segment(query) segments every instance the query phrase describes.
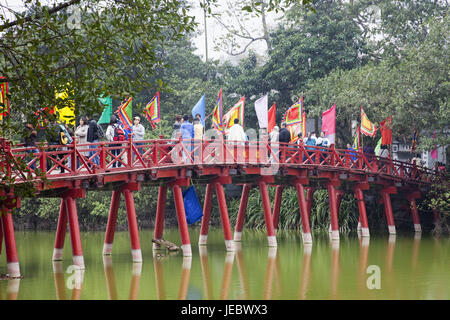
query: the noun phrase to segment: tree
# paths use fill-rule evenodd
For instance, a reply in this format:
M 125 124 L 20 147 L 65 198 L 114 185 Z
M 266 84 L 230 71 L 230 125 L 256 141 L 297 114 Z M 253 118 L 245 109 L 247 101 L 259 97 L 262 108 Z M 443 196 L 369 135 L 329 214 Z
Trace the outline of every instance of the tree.
M 73 0 L 51 7 L 43 6 L 37 0 L 23 2 L 28 9 L 22 13 L 12 12 L 15 16 L 15 21 L 9 22 L 5 16 L 0 16 L 0 29 L 2 33 L 0 40 L 0 73 L 9 84 L 12 117 L 17 119 L 22 115 L 30 119 L 38 108 L 46 106 L 60 106 L 65 102 L 55 98 L 55 92 L 68 89 L 69 99 L 75 100 L 76 114 L 92 113 L 102 110 L 96 99 L 102 94 L 114 94 L 121 98 L 125 93 L 132 95 L 150 85 L 146 80 L 150 75 L 155 75 L 156 68 L 167 66 L 161 55 L 161 50 L 168 41 L 179 39 L 187 32 L 192 31 L 195 25 L 192 17 L 189 16 L 185 3 L 181 1 L 131 0 L 115 1 Z

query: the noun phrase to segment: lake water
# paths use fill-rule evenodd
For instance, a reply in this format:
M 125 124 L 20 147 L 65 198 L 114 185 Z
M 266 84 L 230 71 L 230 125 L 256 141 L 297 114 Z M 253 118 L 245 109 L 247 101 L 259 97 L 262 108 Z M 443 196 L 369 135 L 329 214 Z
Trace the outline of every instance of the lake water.
M 132 263 L 129 236 L 128 232 L 116 232 L 112 256 L 104 258 L 102 254 L 104 232 L 82 232 L 82 240 L 86 270 L 82 273 L 73 269 L 72 262 L 70 238 L 67 234 L 64 252 L 64 261 L 56 263 L 51 261 L 55 232 L 16 232 L 16 240 L 23 279 L 0 281 L 0 299 L 43 299 L 47 300 L 64 299 L 106 300 L 111 299 L 167 299 L 209 300 L 222 299 L 282 299 L 286 300 L 315 299 L 450 299 L 450 241 L 448 237 L 436 238 L 425 234 L 420 237 L 408 234 L 391 237 L 387 235 L 372 235 L 369 241 L 358 239 L 357 235 L 342 236 L 339 242 L 331 242 L 326 234 L 314 234 L 312 247 L 304 246 L 297 231 L 279 231 L 277 249 L 268 248 L 265 231 L 244 230 L 242 242 L 234 253 L 226 253 L 221 229 L 211 228 L 208 238 L 209 245 L 200 249 L 197 245 L 199 229 L 192 228 L 190 232 L 193 254 L 191 258 L 183 258 L 182 253 L 153 255 L 151 241 L 154 230 L 140 230 L 143 264 Z M 164 235 L 167 240 L 180 244 L 180 237 L 177 229 L 166 229 Z M 7 273 L 4 248 L 1 255 L 0 273 Z

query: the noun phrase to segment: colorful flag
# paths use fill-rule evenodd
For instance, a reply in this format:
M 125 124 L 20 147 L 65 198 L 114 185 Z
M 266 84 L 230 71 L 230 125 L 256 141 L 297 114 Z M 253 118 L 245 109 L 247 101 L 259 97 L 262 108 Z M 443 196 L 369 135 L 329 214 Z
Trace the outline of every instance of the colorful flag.
M 195 120 L 196 115 L 200 113 L 202 125 L 205 126 L 205 94 L 203 94 L 203 95 L 197 103 L 192 110 L 192 116 Z
M 375 154 L 375 155 L 379 155 L 380 153 L 382 142 L 382 137 L 381 137 L 378 142 L 374 150 Z
M 239 124 L 243 127 L 244 127 L 244 112 L 245 100 L 245 96 L 243 96 L 224 116 L 223 123 L 224 123 L 225 131 L 228 131 L 234 124 L 234 120 L 237 119 L 239 120 Z
M 156 93 L 156 94 L 145 107 L 145 114 L 152 126 L 152 128 L 155 128 L 156 123 L 160 123 L 160 105 L 159 92 Z
M 415 150 L 416 145 L 417 141 L 417 131 L 415 128 L 412 139 L 411 152 L 414 152 Z
M 302 131 L 304 138 L 306 135 L 306 112 L 303 112 L 302 123 Z
M 359 144 L 360 138 L 360 128 L 358 127 L 356 131 L 355 137 L 354 140 L 352 147 L 354 150 L 358 151 L 359 149 L 360 142 Z
M 335 129 L 336 109 L 336 105 L 334 104 L 331 108 L 322 113 L 322 126 L 321 131 L 325 133 L 325 137 L 329 139 L 330 145 L 335 143 Z
M 62 107 L 60 108 L 57 106 L 54 107 L 56 113 L 59 114 L 59 118 L 60 120 L 73 126 L 75 125 L 75 104 L 74 100 L 70 99 L 68 99 L 69 95 L 68 93 L 68 89 L 63 90 L 65 91 L 55 93 L 55 97 L 58 101 L 58 99 L 62 100 L 62 106 L 59 104 Z M 68 87 L 70 86 L 68 83 Z
M 117 112 L 120 120 L 124 126 L 126 130 L 131 130 L 132 124 L 132 97 L 127 97 L 124 101 L 118 108 Z
M 264 96 L 255 101 L 254 107 L 258 119 L 259 127 L 262 128 L 268 128 L 268 95 L 264 95 Z
M 287 126 L 288 131 L 289 129 L 291 139 L 291 143 L 295 143 L 299 138 L 298 135 L 301 131 L 302 129 L 302 124 L 300 123 L 296 123 L 298 124 L 293 124 L 289 126 Z
M 376 128 L 373 123 L 369 120 L 362 107 L 361 105 L 361 129 L 360 127 L 361 133 L 362 133 L 367 136 L 374 137 L 377 129 Z
M 382 137 L 382 144 L 385 145 L 391 145 L 392 143 L 392 116 L 390 116 L 381 122 L 380 123 L 380 129 Z
M 276 103 L 274 103 L 270 109 L 268 111 L 268 125 L 267 129 L 269 133 L 271 132 L 276 125 Z
M 303 108 L 303 97 L 299 98 L 299 102 L 291 106 L 286 112 L 284 116 L 284 122 L 285 122 L 287 126 L 296 124 L 302 122 Z
M 34 113 L 35 116 L 37 116 L 37 125 L 39 129 L 44 128 L 48 125 L 49 120 L 47 119 L 47 115 L 53 115 L 56 113 L 55 112 L 54 108 L 44 107 L 45 108 L 41 108 Z
M 8 83 L 6 82 L 0 82 L 0 120 L 2 120 L 4 116 L 5 116 L 10 113 L 9 104 L 9 99 L 7 98 L 8 90 Z M 6 79 L 6 78 L 2 76 L 0 79 Z
M 222 90 L 220 89 L 218 97 L 216 103 L 215 107 L 212 113 L 212 122 L 214 127 L 218 130 L 222 132 L 223 132 L 223 118 L 222 120 L 223 114 L 222 94 Z
M 103 97 L 98 98 L 98 100 L 104 107 L 104 109 L 100 118 L 98 122 L 100 124 L 109 124 L 111 119 L 111 117 L 113 110 L 112 101 L 112 97 L 110 96 L 105 97 L 101 96 Z

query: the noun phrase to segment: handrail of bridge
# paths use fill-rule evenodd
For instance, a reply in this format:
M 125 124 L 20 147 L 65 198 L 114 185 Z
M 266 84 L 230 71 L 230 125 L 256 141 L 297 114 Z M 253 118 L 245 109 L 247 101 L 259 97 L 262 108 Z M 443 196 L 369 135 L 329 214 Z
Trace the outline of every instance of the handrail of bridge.
M 286 143 L 272 143 L 265 141 L 229 141 L 221 139 L 182 140 L 164 139 L 154 139 L 138 141 L 129 140 L 120 142 L 77 143 L 76 139 L 70 145 L 45 145 L 36 147 L 11 146 L 9 141 L 2 139 L 0 143 L 3 150 L 0 160 L 1 174 L 14 180 L 14 183 L 20 183 L 28 179 L 39 179 L 40 175 L 50 178 L 59 178 L 78 175 L 93 175 L 101 173 L 128 170 L 142 170 L 176 166 L 236 164 L 241 165 L 256 165 L 265 167 L 296 166 L 321 168 L 325 170 L 343 169 L 350 172 L 362 172 L 372 175 L 386 175 L 395 179 L 423 182 L 434 182 L 440 179 L 441 174 L 433 170 L 405 162 L 374 156 L 368 156 L 361 152 L 351 150 L 330 148 L 319 146 L 309 146 Z M 20 162 L 25 163 L 26 171 L 19 167 Z

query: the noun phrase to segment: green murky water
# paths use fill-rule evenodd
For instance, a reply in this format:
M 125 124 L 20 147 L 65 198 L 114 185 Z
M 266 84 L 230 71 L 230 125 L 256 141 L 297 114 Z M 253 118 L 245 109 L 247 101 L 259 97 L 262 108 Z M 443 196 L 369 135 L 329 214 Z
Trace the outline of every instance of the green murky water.
M 116 232 L 112 256 L 105 259 L 102 255 L 104 232 L 91 232 L 81 233 L 86 269 L 78 274 L 72 267 L 70 237 L 66 238 L 64 253 L 65 260 L 56 264 L 51 261 L 54 239 L 54 232 L 16 232 L 18 251 L 23 280 L 0 280 L 0 299 L 85 299 L 89 300 L 104 299 L 210 299 L 450 299 L 450 238 L 434 238 L 428 235 L 416 237 L 412 234 L 393 237 L 372 235 L 369 241 L 361 241 L 356 235 L 344 237 L 337 243 L 331 243 L 326 235 L 315 235 L 312 247 L 303 246 L 298 231 L 279 232 L 277 249 L 268 249 L 265 232 L 244 230 L 242 242 L 235 253 L 226 253 L 221 229 L 210 229 L 207 246 L 200 250 L 197 244 L 199 229 L 190 229 L 193 254 L 191 258 L 183 258 L 181 253 L 153 257 L 151 240 L 154 230 L 140 230 L 140 236 L 143 259 L 143 264 L 132 264 L 128 232 Z M 164 238 L 180 244 L 178 229 L 165 230 Z M 0 273 L 7 273 L 4 250 L 1 255 Z

